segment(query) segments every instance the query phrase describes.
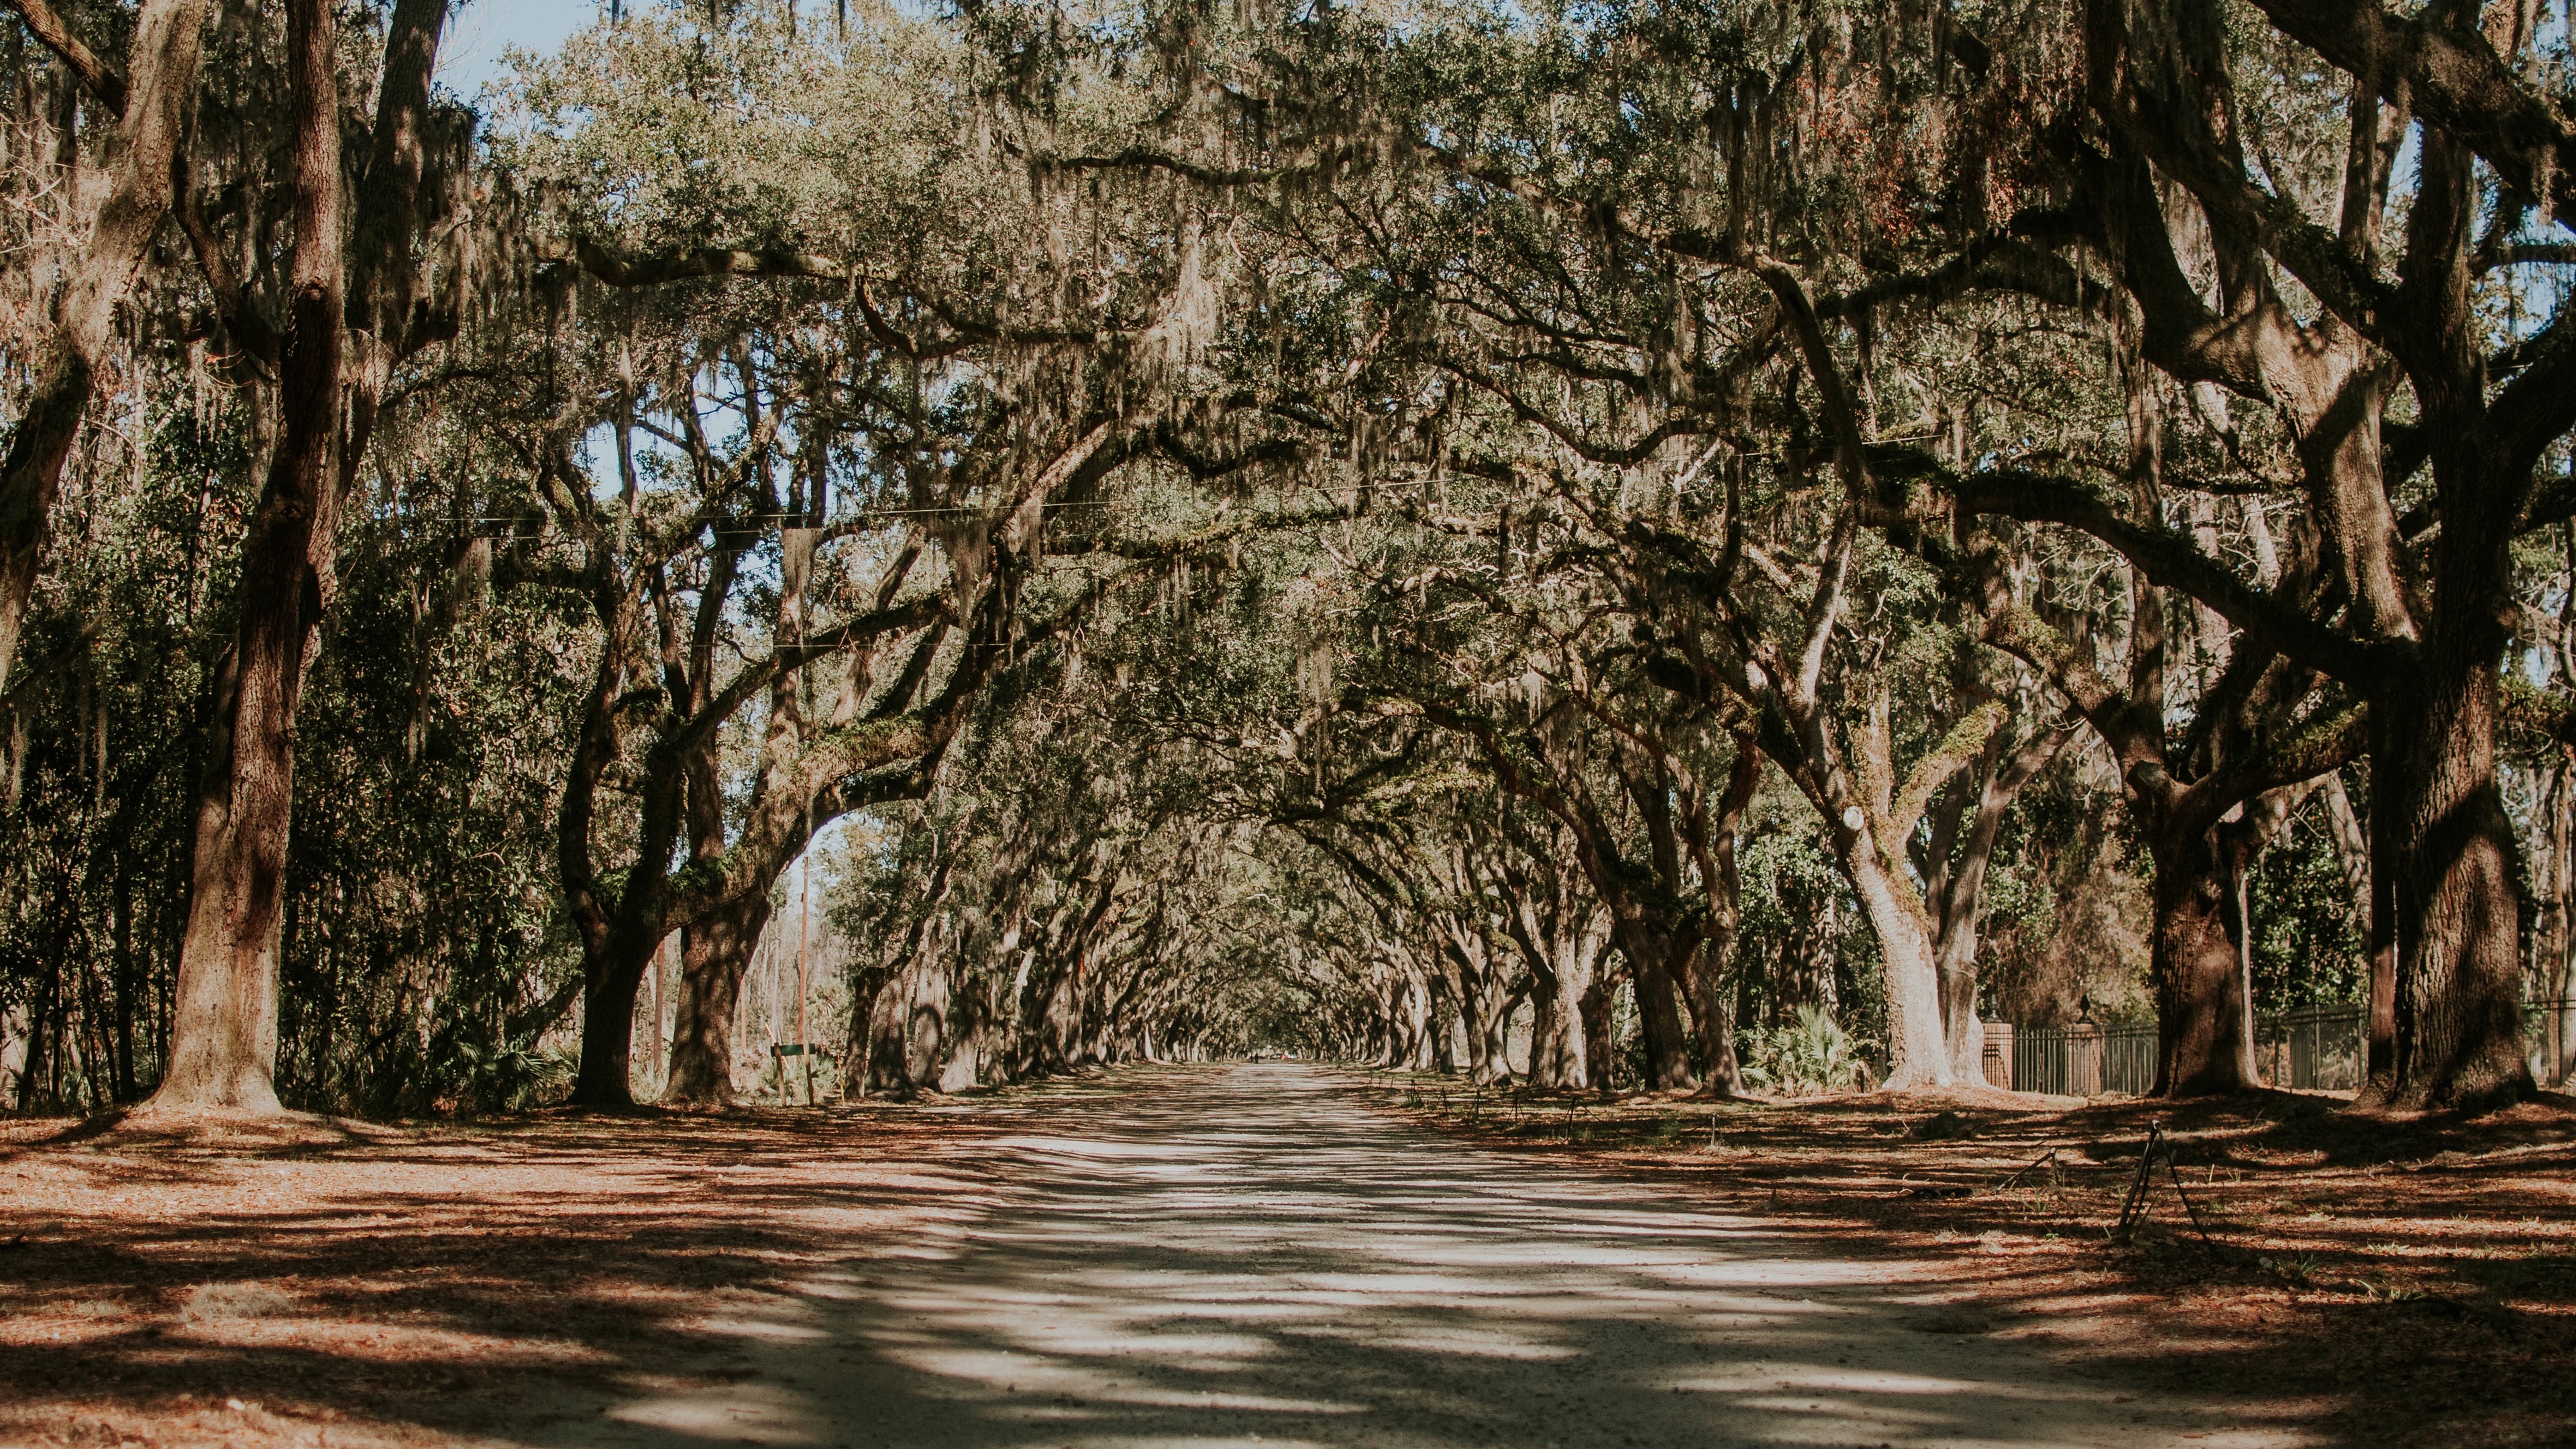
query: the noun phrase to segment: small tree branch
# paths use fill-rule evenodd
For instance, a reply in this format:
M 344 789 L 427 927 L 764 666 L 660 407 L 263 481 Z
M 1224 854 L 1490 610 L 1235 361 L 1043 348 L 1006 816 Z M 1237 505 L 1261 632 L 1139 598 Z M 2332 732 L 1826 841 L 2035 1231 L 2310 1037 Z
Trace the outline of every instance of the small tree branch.
M 2368 0 L 2252 0 L 2276 26 L 2335 65 L 2377 87 L 2382 98 L 2453 134 L 2492 166 L 2502 181 L 2562 220 L 2576 220 L 2576 126 L 2544 96 L 2527 85 L 2476 30 L 2451 29 L 2439 7 L 2415 18 L 2399 18 Z
M 13 11 L 36 39 L 59 58 L 101 105 L 122 120 L 126 109 L 127 89 L 124 77 L 70 30 L 62 16 L 45 0 L 0 0 Z
M 1889 838 L 1901 840 L 1910 835 L 1937 790 L 1958 771 L 1974 761 L 1985 748 L 1994 731 L 2004 723 L 2009 713 L 2000 701 L 1987 700 L 1958 721 L 1935 747 L 1916 762 L 1888 809 Z
M 627 257 L 611 251 L 586 236 L 574 238 L 574 256 L 582 268 L 603 281 L 622 287 L 652 286 L 685 279 L 725 276 L 809 278 L 827 280 L 847 280 L 848 268 L 837 259 L 785 248 L 738 249 L 708 248 Z

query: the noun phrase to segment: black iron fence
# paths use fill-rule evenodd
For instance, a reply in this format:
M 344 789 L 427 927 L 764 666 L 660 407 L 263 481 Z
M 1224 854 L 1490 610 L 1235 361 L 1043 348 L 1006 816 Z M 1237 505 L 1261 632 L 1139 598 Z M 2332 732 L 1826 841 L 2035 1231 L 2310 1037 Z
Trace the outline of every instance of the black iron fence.
M 2257 1067 L 2270 1085 L 2296 1090 L 2357 1091 L 2365 1075 L 2367 1054 L 2366 1008 L 2359 1004 L 2335 1004 L 2308 1007 L 2257 1019 Z
M 2576 1085 L 2576 998 L 2530 1003 L 2525 1006 L 2526 1043 L 2531 1047 L 2530 1066 L 2536 1080 L 2545 1085 L 2561 1087 Z
M 1991 1030 L 1987 1062 L 1990 1082 L 2001 1060 L 2011 1061 L 2010 1081 L 1996 1083 L 2021 1090 L 2059 1095 L 2092 1096 L 2113 1093 L 2143 1094 L 2154 1086 L 2158 1038 L 2154 1027 L 2105 1027 L 2083 1024 L 2065 1029 L 2001 1027 Z M 1997 1033 L 2009 1042 L 2009 1053 L 1997 1050 Z
M 2021 1029 L 1999 1024 L 1989 1027 L 1984 1061 L 1990 1083 L 2020 1090 L 2068 1096 L 2141 1095 L 2153 1090 L 2158 1064 L 2158 1031 L 2151 1025 Z M 2255 1063 L 2267 1082 L 2299 1090 L 2353 1090 L 2361 1083 L 2367 1048 L 2365 1012 L 2357 1003 L 2308 1007 L 2257 1018 Z M 2576 1006 L 2564 1013 L 2569 1025 L 2576 1026 Z
M 2026 1091 L 2073 1096 L 2145 1093 L 2153 1089 L 2157 1065 L 2157 1032 L 2153 1026 L 2022 1028 L 1992 1022 L 1987 1028 L 1983 1068 L 1990 1084 Z M 2360 1003 L 2314 1005 L 2256 1019 L 2256 1067 L 2268 1085 L 2295 1090 L 2357 1091 L 2365 1076 L 2368 1046 L 2367 1012 Z M 2525 1035 L 2534 1080 L 2555 1087 L 2576 1085 L 2576 999 L 2529 1003 L 2525 1007 Z

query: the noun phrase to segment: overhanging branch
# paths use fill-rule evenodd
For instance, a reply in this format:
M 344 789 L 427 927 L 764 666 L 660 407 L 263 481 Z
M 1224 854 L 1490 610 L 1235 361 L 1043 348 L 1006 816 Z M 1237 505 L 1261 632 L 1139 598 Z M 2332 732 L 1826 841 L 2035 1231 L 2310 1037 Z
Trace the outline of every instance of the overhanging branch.
M 19 17 L 33 36 L 59 58 L 101 105 L 122 120 L 127 105 L 127 87 L 124 77 L 77 36 L 46 0 L 0 0 Z
M 1952 495 L 1962 513 L 1999 515 L 2071 527 L 2113 548 L 2157 585 L 2181 589 L 2269 647 L 2356 687 L 2368 687 L 2373 655 L 2370 647 L 2300 613 L 2280 599 L 2245 582 L 2222 563 L 2202 553 L 2188 536 L 2160 526 L 2131 522 L 2091 490 L 2070 479 L 2006 469 L 1955 477 Z

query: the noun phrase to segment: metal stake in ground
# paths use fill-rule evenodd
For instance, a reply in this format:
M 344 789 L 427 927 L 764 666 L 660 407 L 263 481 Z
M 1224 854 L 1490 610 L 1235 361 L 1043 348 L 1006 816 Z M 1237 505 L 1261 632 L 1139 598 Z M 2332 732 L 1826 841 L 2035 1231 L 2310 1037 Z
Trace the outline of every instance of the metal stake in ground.
M 2146 1216 L 2153 1169 L 2158 1155 L 2162 1153 L 2169 1180 L 2184 1205 L 2196 1232 L 2205 1246 L 2213 1245 L 2206 1229 L 2180 1178 L 2170 1143 L 2165 1139 L 2160 1122 L 2150 1122 L 2136 1173 L 2111 1236 L 2113 1242 L 2126 1246 Z

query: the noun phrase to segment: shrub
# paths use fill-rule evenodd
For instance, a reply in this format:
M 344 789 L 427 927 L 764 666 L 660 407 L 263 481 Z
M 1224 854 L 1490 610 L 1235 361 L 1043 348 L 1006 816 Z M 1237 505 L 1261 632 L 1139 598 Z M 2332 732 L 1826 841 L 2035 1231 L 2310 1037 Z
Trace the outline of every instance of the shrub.
M 1868 1057 L 1875 1044 L 1847 1033 L 1827 1010 L 1812 1005 L 1800 1007 L 1795 1022 L 1747 1034 L 1741 1056 L 1746 1082 L 1758 1089 L 1797 1094 L 1861 1089 L 1867 1086 L 1873 1071 Z

